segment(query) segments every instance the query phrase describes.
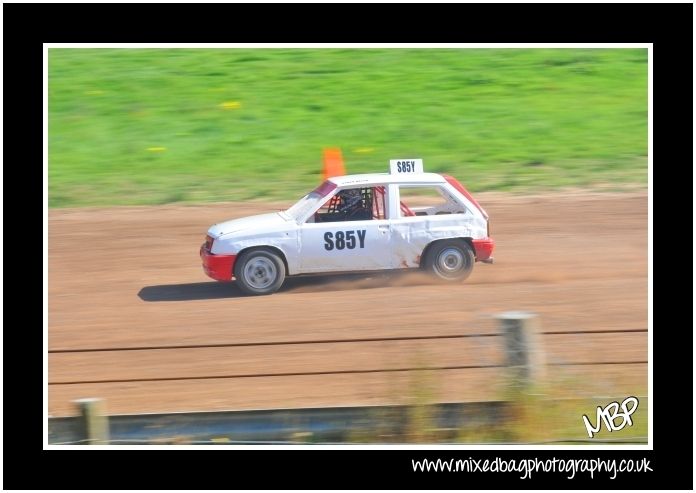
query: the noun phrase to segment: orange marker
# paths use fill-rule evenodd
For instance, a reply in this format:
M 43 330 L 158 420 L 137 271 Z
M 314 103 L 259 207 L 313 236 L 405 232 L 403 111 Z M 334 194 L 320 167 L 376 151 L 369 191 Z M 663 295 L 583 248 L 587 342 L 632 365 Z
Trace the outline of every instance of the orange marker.
M 346 174 L 341 151 L 339 148 L 328 148 L 324 150 L 323 167 L 323 180 L 336 176 L 342 176 Z

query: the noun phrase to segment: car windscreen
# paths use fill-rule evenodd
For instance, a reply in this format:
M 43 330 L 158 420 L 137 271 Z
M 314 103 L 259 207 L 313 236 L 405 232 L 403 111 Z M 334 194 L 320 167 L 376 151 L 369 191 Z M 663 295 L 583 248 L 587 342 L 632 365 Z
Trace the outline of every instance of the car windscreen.
M 319 203 L 323 196 L 317 192 L 313 191 L 305 196 L 284 212 L 293 219 L 298 220 L 306 215 L 314 208 L 319 205 Z
M 325 181 L 313 191 L 306 195 L 290 208 L 285 211 L 285 214 L 289 216 L 296 221 L 302 218 L 314 208 L 319 206 L 319 202 L 332 192 L 336 188 L 336 184 L 328 180 Z

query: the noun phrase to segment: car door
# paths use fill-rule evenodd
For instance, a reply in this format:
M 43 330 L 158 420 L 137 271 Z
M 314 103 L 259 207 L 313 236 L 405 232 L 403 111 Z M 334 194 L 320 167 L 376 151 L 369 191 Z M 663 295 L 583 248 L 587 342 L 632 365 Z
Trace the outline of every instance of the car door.
M 372 214 L 372 219 L 346 220 L 339 220 L 338 215 L 334 221 L 331 214 L 326 214 L 322 222 L 305 221 L 300 227 L 299 240 L 300 273 L 363 271 L 386 269 L 392 268 L 390 248 L 390 232 L 389 221 L 381 215 Z

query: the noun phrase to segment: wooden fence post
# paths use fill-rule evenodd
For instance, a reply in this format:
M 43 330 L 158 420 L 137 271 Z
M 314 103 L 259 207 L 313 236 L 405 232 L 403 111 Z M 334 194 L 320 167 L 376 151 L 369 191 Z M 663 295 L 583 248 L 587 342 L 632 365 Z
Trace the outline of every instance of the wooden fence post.
M 514 389 L 519 390 L 530 387 L 539 381 L 545 375 L 545 358 L 540 339 L 538 316 L 534 313 L 515 311 L 510 311 L 495 316 L 499 321 L 501 331 L 505 340 L 506 365 L 509 369 Z
M 80 412 L 82 435 L 86 444 L 94 445 L 109 444 L 109 426 L 108 417 L 106 413 L 104 400 L 96 398 L 86 398 L 73 401 L 78 407 Z

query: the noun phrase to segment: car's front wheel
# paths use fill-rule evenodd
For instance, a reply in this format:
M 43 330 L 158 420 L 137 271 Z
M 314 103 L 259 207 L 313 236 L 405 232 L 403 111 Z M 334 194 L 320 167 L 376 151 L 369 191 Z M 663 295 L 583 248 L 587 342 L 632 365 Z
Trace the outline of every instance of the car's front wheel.
M 429 248 L 426 257 L 424 266 L 426 270 L 441 279 L 449 281 L 460 281 L 466 279 L 472 272 L 475 261 L 475 256 L 470 246 L 464 240 L 443 240 L 435 243 Z
M 234 271 L 234 275 L 241 290 L 245 293 L 251 295 L 262 295 L 274 293 L 282 286 L 285 278 L 285 267 L 281 258 L 275 253 L 268 249 L 260 248 L 243 252 L 238 258 L 235 264 Z

